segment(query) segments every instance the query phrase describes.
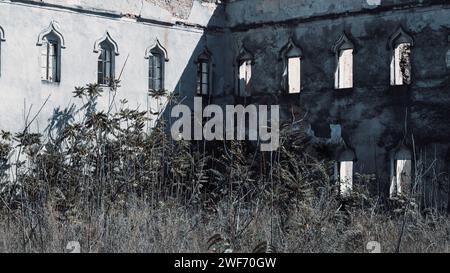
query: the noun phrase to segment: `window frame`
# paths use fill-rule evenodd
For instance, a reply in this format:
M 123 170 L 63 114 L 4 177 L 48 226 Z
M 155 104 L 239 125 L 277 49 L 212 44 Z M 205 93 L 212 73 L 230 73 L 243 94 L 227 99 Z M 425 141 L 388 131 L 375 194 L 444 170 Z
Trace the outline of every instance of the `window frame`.
M 148 90 L 151 91 L 160 91 L 165 90 L 164 79 L 165 71 L 164 64 L 165 62 L 163 53 L 154 49 L 148 57 Z M 156 69 L 159 69 L 159 77 L 156 77 L 155 74 Z M 159 86 L 159 89 L 154 88 L 158 82 Z
M 147 92 L 156 91 L 166 91 L 166 63 L 169 62 L 169 58 L 167 50 L 163 46 L 157 37 L 150 46 L 146 48 L 145 54 L 145 58 L 147 61 Z M 154 80 L 151 84 L 150 77 L 151 69 L 154 69 L 151 65 L 154 55 L 160 55 L 160 64 L 161 68 L 160 75 L 160 86 L 161 84 L 160 90 L 154 90 Z
M 45 82 L 52 83 L 59 83 L 61 80 L 60 70 L 61 62 L 61 43 L 59 38 L 51 33 L 43 37 L 41 47 L 41 80 Z M 50 53 L 53 52 L 53 55 Z
M 207 46 L 203 51 L 197 58 L 195 62 L 197 70 L 196 73 L 196 96 L 210 96 L 212 92 L 212 71 L 213 73 L 212 55 Z
M 40 55 L 41 81 L 45 83 L 60 84 L 62 77 L 61 73 L 62 61 L 62 49 L 66 48 L 65 44 L 65 40 L 60 30 L 59 24 L 55 21 L 51 21 L 48 27 L 41 31 L 38 36 L 38 40 L 36 45 L 40 47 Z M 50 49 L 50 45 L 54 45 L 53 50 L 53 58 L 51 58 Z
M 206 59 L 200 59 L 197 63 L 197 95 L 204 96 L 209 96 L 211 92 L 211 65 L 210 60 Z
M 99 44 L 99 55 L 97 61 L 97 83 L 102 86 L 110 86 L 114 82 L 115 78 L 115 52 L 114 45 L 105 39 L 104 41 Z

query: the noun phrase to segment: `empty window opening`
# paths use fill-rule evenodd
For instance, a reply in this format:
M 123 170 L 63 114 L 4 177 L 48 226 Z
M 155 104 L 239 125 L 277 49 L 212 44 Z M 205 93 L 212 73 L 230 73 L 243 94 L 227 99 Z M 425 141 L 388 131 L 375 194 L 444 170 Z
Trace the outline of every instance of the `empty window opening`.
M 409 85 L 411 82 L 411 44 L 407 43 L 401 43 L 396 46 L 393 53 L 392 60 L 392 85 Z
M 239 92 L 238 95 L 244 97 L 249 96 L 250 94 L 249 85 L 251 80 L 252 74 L 252 61 L 250 60 L 244 60 L 240 62 L 239 69 L 239 77 L 238 88 Z
M 344 89 L 353 88 L 353 67 L 354 63 L 353 59 L 354 51 L 354 45 L 345 32 L 339 38 L 332 47 L 332 51 L 335 53 L 336 59 L 335 76 L 334 74 L 335 82 L 335 89 Z
M 413 38 L 409 35 L 400 27 L 391 37 L 389 42 L 389 46 L 391 49 L 391 63 L 390 67 L 391 83 L 392 86 L 398 86 L 407 85 L 411 84 L 412 78 L 412 74 L 411 55 L 413 44 Z
M 341 196 L 346 197 L 350 197 L 352 193 L 353 187 L 353 166 L 354 162 L 352 161 L 341 161 L 339 164 L 339 172 L 340 192 Z
M 251 88 L 252 72 L 254 61 L 253 55 L 244 47 L 243 47 L 240 52 L 236 60 L 237 70 L 237 74 L 236 95 L 242 97 L 247 97 L 251 95 Z
M 411 155 L 409 151 L 405 149 L 402 149 L 396 153 L 394 158 L 391 164 L 391 178 L 390 197 L 400 196 L 408 194 L 411 189 L 412 175 L 412 162 Z
M 288 59 L 288 65 L 287 69 L 288 73 L 287 72 L 288 78 L 288 92 L 291 94 L 300 93 L 301 89 L 301 58 L 299 57 L 291 57 L 289 58 Z
M 335 78 L 335 89 L 342 89 L 353 88 L 353 49 L 343 49 L 338 52 L 337 61 L 336 73 Z
M 292 36 L 288 42 L 281 51 L 281 57 L 283 60 L 284 67 L 282 79 L 283 79 L 283 88 L 286 93 L 293 94 L 300 93 L 302 86 L 301 82 L 301 78 L 302 70 L 301 72 L 302 58 L 302 50 L 294 42 Z
M 114 47 L 107 41 L 103 41 L 100 45 L 100 52 L 98 60 L 98 84 L 105 85 L 110 85 L 114 79 L 114 58 L 115 56 L 114 51 Z

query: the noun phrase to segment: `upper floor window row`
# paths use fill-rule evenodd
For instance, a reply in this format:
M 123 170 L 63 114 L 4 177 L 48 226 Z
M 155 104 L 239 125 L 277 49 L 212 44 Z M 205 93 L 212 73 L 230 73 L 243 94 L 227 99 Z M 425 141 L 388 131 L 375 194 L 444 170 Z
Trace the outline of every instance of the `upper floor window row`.
M 391 51 L 390 70 L 390 85 L 395 86 L 408 85 L 412 82 L 411 50 L 414 45 L 413 38 L 400 26 L 397 31 L 389 38 L 389 50 Z M 354 55 L 356 51 L 355 44 L 350 37 L 344 32 L 337 40 L 333 46 L 332 51 L 335 56 L 334 88 L 338 90 L 343 89 L 349 89 L 354 87 Z M 291 94 L 300 93 L 302 89 L 302 63 L 304 59 L 303 53 L 301 47 L 290 38 L 288 42 L 281 50 L 281 57 L 283 65 L 281 87 L 284 92 Z M 237 84 L 236 88 L 238 96 L 250 96 L 250 91 L 252 64 L 254 64 L 254 58 L 250 51 L 243 46 L 236 62 L 238 67 L 237 74 Z M 446 57 L 447 64 L 450 69 L 450 48 Z
M 59 25 L 56 21 L 52 21 L 49 26 L 40 33 L 36 44 L 40 49 L 41 81 L 57 83 L 61 81 L 62 53 L 62 49 L 66 49 L 64 36 L 61 33 Z M 110 85 L 114 80 L 116 76 L 116 58 L 119 54 L 118 45 L 108 31 L 103 36 L 94 43 L 94 53 L 98 53 L 97 62 L 97 83 L 101 85 Z M 159 91 L 165 89 L 165 63 L 169 61 L 167 51 L 162 45 L 157 38 L 154 43 L 148 47 L 145 53 L 145 58 L 148 59 L 148 89 Z M 1 75 L 2 44 L 5 40 L 5 34 L 3 29 L 0 25 L 0 77 Z M 203 93 L 209 92 L 210 82 L 203 80 Z M 209 75 L 209 70 L 205 70 L 205 66 L 203 66 L 204 74 Z

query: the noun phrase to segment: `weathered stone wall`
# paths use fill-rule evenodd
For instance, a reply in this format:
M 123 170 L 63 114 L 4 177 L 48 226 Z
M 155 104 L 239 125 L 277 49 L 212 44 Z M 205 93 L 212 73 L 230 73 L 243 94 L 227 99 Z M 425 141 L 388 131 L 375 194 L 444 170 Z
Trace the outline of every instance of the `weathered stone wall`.
M 357 159 L 355 172 L 376 174 L 378 179 L 375 189 L 384 194 L 389 193 L 389 154 L 406 137 L 406 143 L 417 152 L 417 158 L 428 158 L 428 166 L 435 166 L 436 173 L 448 173 L 448 156 L 450 140 L 450 101 L 449 70 L 446 63 L 446 55 L 450 48 L 449 39 L 450 31 L 450 5 L 444 1 L 318 1 L 314 0 L 296 1 L 282 0 L 278 1 L 252 0 L 230 2 L 227 7 L 227 16 L 233 39 L 233 51 L 228 58 L 235 58 L 241 47 L 245 46 L 255 57 L 250 87 L 252 95 L 246 102 L 270 104 L 282 104 L 284 121 L 304 117 L 311 126 L 311 133 L 318 139 L 331 139 L 332 128 L 341 128 L 343 140 L 356 152 Z M 390 64 L 391 52 L 388 47 L 389 38 L 401 25 L 413 38 L 415 43 L 412 51 L 413 83 L 407 87 L 390 87 Z M 345 31 L 357 45 L 354 57 L 354 88 L 350 90 L 334 90 L 334 78 L 336 58 L 330 48 Z M 302 92 L 298 95 L 281 95 L 283 64 L 280 58 L 280 51 L 287 43 L 290 36 L 303 50 L 302 69 Z M 234 86 L 231 81 L 225 93 L 232 94 Z M 438 158 L 434 165 L 430 164 L 433 158 Z M 448 179 L 444 175 L 440 181 Z M 226 101 L 225 97 L 216 100 Z
M 0 79 L 0 94 L 8 94 L 0 100 L 2 111 L 0 127 L 20 128 L 24 102 L 28 108 L 32 104 L 35 113 L 47 96 L 52 96 L 36 124 L 42 128 L 55 107 L 68 105 L 73 87 L 95 81 L 97 54 L 93 53 L 93 44 L 108 30 L 119 46 L 120 54 L 117 58 L 116 70 L 120 70 L 128 57 L 119 98 L 123 97 L 142 108 L 157 107 L 147 95 L 147 63 L 144 57 L 145 50 L 157 37 L 168 51 L 169 61 L 166 65 L 166 89 L 186 97 L 185 103 L 190 103 L 195 94 L 196 78 L 196 57 L 207 47 L 213 53 L 213 91 L 212 102 L 227 104 L 241 102 L 234 97 L 236 85 L 236 58 L 243 45 L 256 57 L 250 84 L 252 96 L 245 102 L 259 104 L 282 104 L 282 119 L 289 121 L 303 117 L 310 126 L 309 133 L 320 143 L 341 137 L 356 154 L 355 172 L 376 174 L 377 179 L 372 188 L 382 194 L 387 194 L 389 185 L 389 155 L 402 140 L 416 152 L 417 158 L 435 161 L 433 172 L 442 175 L 439 181 L 445 181 L 450 161 L 450 112 L 449 67 L 445 58 L 450 48 L 450 2 L 443 0 L 230 0 L 223 7 L 214 1 L 184 0 L 180 1 L 158 0 L 18 0 L 6 1 L 0 0 L 0 25 L 5 31 L 6 41 L 1 43 L 2 57 L 2 73 Z M 38 35 L 52 20 L 58 21 L 68 46 L 63 50 L 62 80 L 60 84 L 48 84 L 40 82 L 39 53 L 36 41 Z M 391 52 L 388 47 L 389 37 L 401 26 L 415 39 L 412 51 L 412 85 L 405 87 L 390 87 L 390 64 Z M 334 43 L 345 31 L 355 44 L 354 69 L 354 88 L 347 90 L 334 90 L 335 55 L 330 51 Z M 301 48 L 303 53 L 302 66 L 302 92 L 295 95 L 283 95 L 281 91 L 283 63 L 279 53 L 291 37 Z

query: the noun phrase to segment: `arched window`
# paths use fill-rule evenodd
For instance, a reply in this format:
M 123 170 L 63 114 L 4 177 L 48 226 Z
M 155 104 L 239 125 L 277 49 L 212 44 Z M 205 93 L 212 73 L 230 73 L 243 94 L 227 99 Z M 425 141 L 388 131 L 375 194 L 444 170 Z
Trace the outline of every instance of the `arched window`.
M 411 153 L 409 149 L 402 144 L 399 148 L 395 149 L 391 157 L 391 176 L 390 197 L 400 196 L 403 194 L 408 194 L 411 188 L 412 176 L 412 157 Z
M 65 47 L 64 39 L 59 29 L 58 24 L 54 21 L 52 21 L 49 26 L 39 34 L 37 45 L 41 47 L 41 78 L 43 81 L 54 82 L 60 82 L 61 78 L 61 49 Z
M 98 59 L 98 83 L 103 85 L 107 85 L 111 83 L 115 76 L 114 65 L 114 57 L 113 48 L 111 44 L 106 41 L 105 41 L 100 44 L 100 53 Z
M 332 49 L 336 56 L 335 81 L 335 89 L 344 89 L 353 88 L 353 63 L 354 45 L 345 33 L 344 33 L 336 42 Z
M 211 90 L 210 91 L 211 85 L 211 54 L 210 52 L 206 47 L 204 51 L 197 59 L 197 95 L 209 95 Z
M 250 83 L 252 75 L 252 66 L 254 62 L 253 56 L 244 46 L 239 53 L 237 60 L 238 71 L 237 88 L 237 96 L 243 97 L 247 97 L 251 95 L 250 92 Z
M 163 90 L 163 63 L 164 63 L 162 54 L 160 52 L 156 51 L 152 51 L 152 53 L 149 57 L 149 90 L 151 90 L 158 91 Z
M 5 36 L 3 28 L 0 25 L 0 77 L 1 75 L 1 71 L 2 69 L 1 70 L 2 58 L 2 44 L 5 40 Z
M 301 93 L 301 71 L 302 51 L 293 41 L 291 37 L 288 43 L 281 52 L 283 60 L 284 65 L 283 74 L 283 88 L 285 92 L 290 94 L 297 93 Z
M 98 84 L 103 85 L 111 85 L 115 78 L 115 56 L 119 55 L 117 43 L 113 40 L 107 31 L 101 39 L 97 40 L 94 46 L 94 52 L 99 54 L 98 57 L 98 61 L 97 80 Z
M 161 91 L 165 90 L 165 64 L 168 60 L 167 52 L 165 48 L 160 44 L 159 40 L 156 40 L 154 44 L 147 49 L 146 53 L 146 57 L 149 63 L 148 68 L 148 89 L 151 91 Z
M 391 51 L 391 63 L 390 67 L 391 73 L 391 86 L 410 85 L 412 76 L 411 71 L 411 49 L 414 44 L 412 37 L 406 33 L 401 26 L 390 38 L 389 43 L 389 47 Z

